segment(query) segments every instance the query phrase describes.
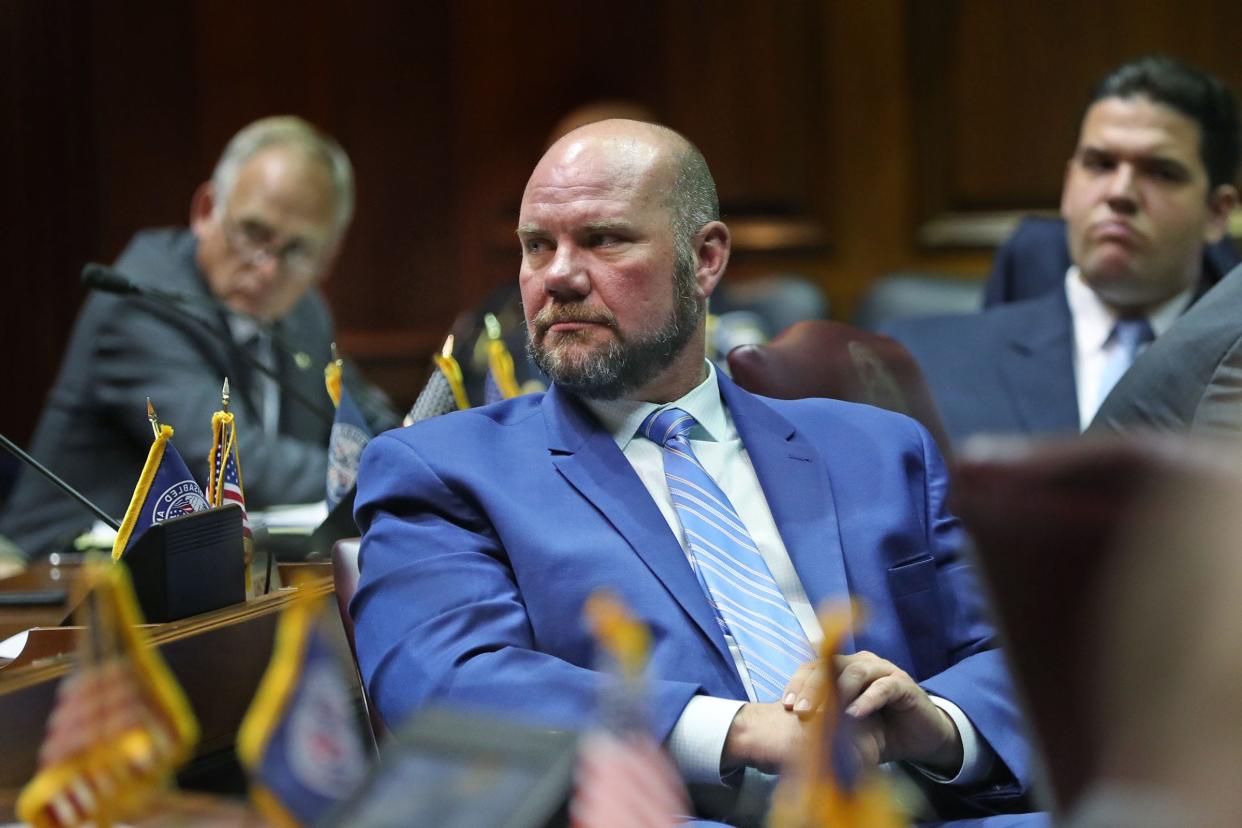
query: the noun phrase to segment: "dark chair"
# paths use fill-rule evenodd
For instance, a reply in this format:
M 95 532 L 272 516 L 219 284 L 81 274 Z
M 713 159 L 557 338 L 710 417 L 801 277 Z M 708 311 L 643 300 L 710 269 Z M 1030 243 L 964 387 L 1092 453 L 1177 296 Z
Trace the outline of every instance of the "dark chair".
M 877 331 L 887 322 L 898 319 L 934 316 L 976 313 L 982 305 L 983 283 L 976 278 L 965 278 L 933 273 L 897 272 L 888 274 L 874 281 L 862 298 L 853 316 L 853 324 L 866 330 Z
M 918 365 L 904 346 L 889 337 L 833 321 L 811 320 L 798 323 L 783 331 L 766 345 L 744 345 L 733 349 L 727 356 L 731 376 L 742 387 L 756 394 L 783 399 L 824 397 L 868 404 L 909 415 L 926 426 L 946 457 L 951 449 L 947 434 Z
M 1142 740 L 1144 730 L 1157 735 L 1170 722 L 1175 729 L 1190 727 L 1185 710 L 1170 710 L 1179 692 L 1176 677 L 1206 666 L 1193 660 L 1195 650 L 1180 645 L 1212 635 L 1189 621 L 1204 592 L 1173 583 L 1190 571 L 1205 571 L 1212 550 L 1236 559 L 1236 543 L 1207 541 L 1200 528 L 1216 519 L 1201 516 L 1214 492 L 1237 498 L 1242 479 L 1229 464 L 1236 458 L 1169 438 L 1077 438 L 1053 442 L 977 441 L 954 463 L 950 509 L 961 518 L 975 543 L 976 558 L 993 599 L 1008 658 L 1043 758 L 1055 810 L 1063 816 L 1074 809 L 1089 786 L 1108 774 L 1107 762 L 1127 740 Z M 1221 712 L 1221 720 L 1241 721 L 1236 710 Z
M 373 707 L 358 667 L 353 622 L 349 610 L 349 604 L 356 592 L 359 578 L 359 555 L 361 542 L 359 538 L 349 538 L 338 541 L 333 547 L 331 553 L 334 587 L 338 610 L 350 649 L 361 692 L 361 700 L 369 722 L 375 744 L 380 743 L 387 735 L 387 729 L 377 710 Z

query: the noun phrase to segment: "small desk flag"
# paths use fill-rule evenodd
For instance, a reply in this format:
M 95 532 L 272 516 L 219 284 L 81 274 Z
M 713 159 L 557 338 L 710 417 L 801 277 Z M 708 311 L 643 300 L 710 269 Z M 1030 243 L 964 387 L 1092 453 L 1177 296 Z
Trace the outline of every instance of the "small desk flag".
M 299 592 L 280 616 L 273 657 L 238 734 L 238 755 L 251 777 L 251 797 L 267 819 L 279 828 L 312 825 L 337 803 L 349 796 L 367 774 L 369 761 L 360 723 L 337 656 L 324 629 L 323 600 Z
M 241 510 L 245 568 L 246 593 L 248 597 L 253 597 L 252 565 L 253 561 L 253 534 L 246 509 L 240 461 L 238 453 L 234 415 L 227 410 L 227 379 L 224 401 L 225 410 L 214 412 L 212 419 L 213 444 L 209 460 L 209 475 L 207 493 L 207 500 L 212 507 L 219 507 L 231 503 L 237 504 Z
M 837 828 L 898 828 L 907 824 L 885 779 L 860 769 L 850 738 L 850 722 L 844 715 L 834 681 L 825 684 L 825 698 L 810 722 L 811 729 L 801 761 L 794 767 L 786 769 L 774 794 L 768 824 L 769 828 L 817 828 L 822 825 Z M 852 612 L 847 608 L 839 610 L 821 609 L 819 616 L 824 635 L 819 658 L 831 662 L 851 624 Z
M 373 436 L 363 414 L 354 401 L 342 379 L 343 367 L 339 358 L 329 362 L 325 369 L 325 383 L 330 397 L 336 407 L 336 411 L 329 442 L 326 484 L 326 499 L 329 510 L 335 507 L 349 492 L 354 485 L 362 452 Z
M 200 486 L 194 479 L 185 462 L 170 441 L 174 431 L 168 425 L 157 425 L 158 430 L 114 543 L 112 554 L 113 560 L 119 560 L 132 543 L 152 525 L 171 518 L 207 509 L 209 504 Z
M 61 681 L 40 754 L 38 772 L 22 791 L 16 807 L 19 818 L 39 828 L 66 828 L 90 824 L 105 826 L 139 815 L 151 797 L 165 785 L 175 769 L 188 759 L 198 738 L 198 726 L 182 690 L 160 656 L 146 638 L 126 567 L 98 558 L 83 564 L 77 588 L 87 590 L 77 612 L 83 628 L 76 671 Z
M 484 391 L 485 403 L 489 404 L 501 400 L 515 397 L 521 394 L 516 378 L 514 360 L 503 340 L 500 324 L 495 315 L 488 313 L 485 318 L 485 325 L 488 337 L 488 369 L 485 381 Z
M 648 729 L 643 678 L 650 648 L 648 629 L 632 617 L 616 597 L 599 591 L 587 601 L 586 612 L 606 669 L 615 679 L 604 690 L 599 713 L 600 725 L 582 738 L 570 815 L 572 828 L 667 828 L 681 822 L 691 811 L 687 794 L 675 767 Z

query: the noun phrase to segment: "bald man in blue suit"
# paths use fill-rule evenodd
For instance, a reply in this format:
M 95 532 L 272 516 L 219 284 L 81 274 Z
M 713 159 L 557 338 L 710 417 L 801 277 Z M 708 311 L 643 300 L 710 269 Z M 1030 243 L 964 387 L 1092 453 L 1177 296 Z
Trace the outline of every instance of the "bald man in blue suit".
M 931 438 L 916 422 L 896 414 L 830 400 L 775 401 L 740 390 L 705 361 L 704 305 L 727 265 L 730 240 L 703 157 L 684 138 L 659 126 L 608 120 L 570 133 L 549 150 L 527 184 L 518 232 L 524 252 L 520 279 L 534 359 L 553 380 L 550 391 L 436 419 L 373 440 L 361 464 L 356 515 L 364 532 L 359 589 L 352 604 L 359 661 L 373 700 L 390 724 L 431 702 L 476 706 L 561 726 L 587 726 L 604 685 L 581 614 L 585 598 L 598 587 L 614 590 L 651 629 L 651 720 L 688 781 L 722 787 L 736 770 L 744 790 L 758 772 L 779 772 L 801 745 L 811 702 L 824 682 L 833 681 L 858 725 L 856 746 L 864 763 L 905 762 L 959 800 L 990 805 L 1019 796 L 1028 772 L 1027 750 L 1001 658 L 960 546 L 960 526 L 944 509 L 947 476 Z M 812 645 L 820 638 L 812 609 L 825 601 L 859 600 L 868 618 L 829 670 L 810 662 L 782 680 L 783 694 L 764 699 L 750 678 L 750 663 L 697 576 L 694 545 L 683 537 L 664 479 L 660 445 L 635 433 L 646 417 L 671 405 L 695 417 L 691 448 L 735 509 L 788 609 Z

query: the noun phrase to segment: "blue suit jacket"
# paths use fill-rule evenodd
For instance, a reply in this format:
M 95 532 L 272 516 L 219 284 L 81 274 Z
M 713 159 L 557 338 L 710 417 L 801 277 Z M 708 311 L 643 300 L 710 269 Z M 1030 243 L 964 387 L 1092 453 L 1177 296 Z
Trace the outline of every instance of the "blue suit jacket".
M 650 696 L 655 735 L 665 739 L 690 698 L 698 693 L 745 700 L 745 691 L 709 607 L 678 541 L 610 434 L 571 396 L 554 386 L 551 391 L 434 419 L 380 436 L 366 448 L 359 475 L 356 516 L 363 533 L 360 586 L 352 603 L 359 663 L 372 698 L 390 725 L 429 701 L 484 706 L 566 727 L 589 724 L 604 678 L 594 670 L 593 643 L 581 619 L 583 601 L 598 587 L 613 590 L 652 628 Z M 780 401 L 752 396 L 721 376 L 721 392 L 750 456 L 796 570 L 812 602 L 856 596 L 866 608 L 867 621 L 852 643 L 894 661 L 933 692 L 960 705 L 1019 780 L 1026 776 L 1026 751 L 1005 668 L 968 565 L 959 555 L 960 527 L 943 509 L 948 479 L 932 439 L 915 421 L 886 411 L 824 399 Z
M 1008 434 L 1078 433 L 1079 425 L 1078 404 L 1073 365 L 1073 324 L 1063 289 L 1029 300 L 1000 305 L 976 314 L 895 320 L 883 331 L 901 342 L 915 357 L 927 380 L 935 402 L 954 444 L 979 433 Z

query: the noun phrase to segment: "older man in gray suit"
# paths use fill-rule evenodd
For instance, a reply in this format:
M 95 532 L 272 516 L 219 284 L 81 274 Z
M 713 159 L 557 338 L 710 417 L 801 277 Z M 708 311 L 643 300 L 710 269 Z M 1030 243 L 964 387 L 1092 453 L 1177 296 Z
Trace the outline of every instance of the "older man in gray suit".
M 190 227 L 139 232 L 116 263 L 116 268 L 138 284 L 189 296 L 191 303 L 179 309 L 147 298 L 96 294 L 89 297 L 78 318 L 59 373 L 35 432 L 32 453 L 112 515 L 124 511 L 151 443 L 143 399 L 150 396 L 163 420 L 176 429 L 175 442 L 199 480 L 204 480 L 211 443 L 210 414 L 218 407 L 222 379 L 230 379 L 247 500 L 252 507 L 322 499 L 332 410 L 322 377 L 332 338 L 331 316 L 317 286 L 330 271 L 353 213 L 353 176 L 349 160 L 336 142 L 297 117 L 273 117 L 248 125 L 229 142 L 209 181 L 199 186 L 191 202 Z M 31 557 L 59 549 L 91 523 L 91 516 L 29 471 L 22 476 L 0 521 L 0 531 Z M 377 392 L 356 389 L 377 426 L 396 423 Z M 257 369 L 255 362 L 266 366 L 278 380 Z

